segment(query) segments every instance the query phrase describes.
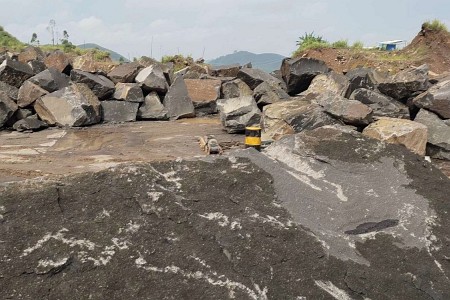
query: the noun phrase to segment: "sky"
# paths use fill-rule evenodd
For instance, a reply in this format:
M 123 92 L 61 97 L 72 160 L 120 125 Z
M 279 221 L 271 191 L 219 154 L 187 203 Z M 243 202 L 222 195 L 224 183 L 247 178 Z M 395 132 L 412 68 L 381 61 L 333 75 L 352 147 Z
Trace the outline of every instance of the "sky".
M 199 58 L 211 59 L 237 51 L 248 51 L 256 53 L 276 53 L 288 56 L 296 49 L 296 41 L 306 33 L 314 32 L 330 42 L 345 39 L 350 43 L 361 41 L 367 46 L 376 46 L 378 41 L 397 39 L 411 41 L 420 30 L 421 24 L 427 20 L 438 19 L 443 22 L 450 28 L 450 1 L 446 0 L 247 0 L 120 0 L 99 1 L 91 0 L 0 0 L 0 6 L 7 9 L 0 9 L 0 26 L 23 42 L 29 42 L 33 33 L 37 33 L 40 44 L 51 44 L 52 36 L 47 30 L 50 20 L 54 20 L 61 39 L 64 29 L 68 32 L 70 41 L 74 44 L 95 43 L 119 53 L 130 59 L 145 55 L 159 59 L 164 55 L 184 54 Z

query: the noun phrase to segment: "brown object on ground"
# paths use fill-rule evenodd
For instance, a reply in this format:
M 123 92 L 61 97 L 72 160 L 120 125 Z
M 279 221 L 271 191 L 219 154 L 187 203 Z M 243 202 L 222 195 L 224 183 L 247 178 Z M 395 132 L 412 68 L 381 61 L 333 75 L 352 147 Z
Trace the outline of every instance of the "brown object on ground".
M 220 154 L 224 153 L 218 142 L 216 138 L 212 135 L 205 135 L 207 136 L 199 137 L 200 148 L 208 155 L 215 154 Z

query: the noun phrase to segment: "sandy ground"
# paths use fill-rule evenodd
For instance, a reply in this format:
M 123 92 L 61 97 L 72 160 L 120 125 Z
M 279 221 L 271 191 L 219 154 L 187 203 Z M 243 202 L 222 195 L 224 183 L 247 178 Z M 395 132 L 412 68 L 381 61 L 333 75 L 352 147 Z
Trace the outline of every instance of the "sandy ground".
M 205 155 L 200 149 L 197 137 L 207 134 L 214 134 L 219 142 L 226 145 L 243 143 L 244 139 L 243 135 L 231 135 L 222 130 L 222 126 L 217 118 L 196 118 L 167 122 L 139 122 L 120 124 L 106 124 L 89 127 L 64 129 L 58 128 L 53 128 L 34 133 L 24 133 L 4 131 L 0 132 L 0 183 L 15 181 L 43 176 L 48 177 L 59 175 L 101 170 L 125 162 L 142 162 L 172 160 L 178 158 L 186 158 Z

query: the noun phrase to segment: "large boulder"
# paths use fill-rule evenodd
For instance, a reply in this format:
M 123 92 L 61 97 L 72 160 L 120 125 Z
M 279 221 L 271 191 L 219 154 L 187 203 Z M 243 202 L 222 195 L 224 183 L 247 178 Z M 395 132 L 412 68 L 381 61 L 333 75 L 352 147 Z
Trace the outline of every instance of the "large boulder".
M 346 96 L 347 99 L 355 90 L 363 88 L 370 90 L 376 90 L 378 83 L 384 79 L 383 75 L 374 69 L 368 68 L 364 68 L 360 67 L 351 70 L 344 75 L 348 78 L 350 84 Z
M 142 70 L 143 66 L 138 62 L 132 62 L 128 63 L 124 63 L 117 66 L 110 71 L 107 75 L 114 83 L 133 83 L 136 77 L 140 70 Z
M 359 101 L 364 104 L 369 106 L 373 111 L 373 115 L 379 117 L 387 117 L 409 119 L 409 110 L 407 106 L 400 102 L 394 99 L 382 94 L 375 91 L 364 88 L 360 88 L 353 91 L 349 98 L 350 99 Z
M 189 95 L 186 84 L 182 76 L 178 76 L 170 87 L 167 93 L 164 98 L 163 103 L 164 106 L 167 110 L 167 116 L 171 119 L 175 119 L 189 117 L 195 117 L 195 109 L 192 100 Z
M 44 96 L 36 101 L 34 107 L 39 117 L 50 125 L 69 126 L 77 127 L 95 124 L 101 122 L 101 107 L 100 102 L 95 94 L 91 91 L 87 85 L 83 84 L 72 84 L 72 85 Z
M 253 90 L 259 85 L 264 82 L 265 82 L 272 86 L 282 87 L 283 85 L 281 81 L 277 78 L 274 77 L 268 73 L 259 69 L 243 68 L 238 72 L 237 77 L 240 79 L 244 82 Z
M 137 114 L 137 118 L 143 120 L 167 120 L 168 118 L 167 114 L 167 110 L 161 102 L 159 97 L 156 92 L 152 92 L 146 96 L 144 100 L 144 103 L 140 106 Z
M 0 128 L 4 126 L 4 125 L 14 114 L 18 109 L 18 108 L 17 104 L 5 93 L 6 92 L 0 91 Z
M 338 95 L 345 96 L 349 87 L 350 83 L 346 76 L 333 71 L 325 74 L 320 74 L 315 77 L 314 78 L 306 91 L 301 94 L 305 94 L 314 93 L 319 94 L 332 93 Z
M 38 119 L 37 115 L 33 115 L 28 117 L 27 117 L 18 121 L 14 123 L 13 128 L 15 130 L 20 132 L 27 131 L 37 131 L 48 128 L 48 124 Z
M 70 74 L 70 77 L 73 82 L 78 83 L 86 84 L 94 93 L 100 100 L 104 100 L 109 98 L 113 95 L 115 88 L 114 83 L 106 77 L 102 75 L 97 75 L 86 72 L 81 70 L 73 69 Z
M 428 136 L 428 131 L 426 126 L 417 122 L 401 119 L 383 117 L 371 124 L 363 130 L 363 135 L 382 141 L 389 143 L 402 145 L 418 155 L 424 156 L 426 152 L 426 147 Z
M 169 85 L 170 86 L 173 82 L 175 78 L 174 73 L 174 69 L 175 65 L 174 62 L 170 61 L 165 63 L 162 63 L 152 58 L 144 56 L 142 56 L 136 61 L 144 68 L 149 67 L 154 65 L 159 67 L 162 70 L 165 77 Z M 187 69 L 189 70 L 189 66 Z
M 18 56 L 18 61 L 22 62 L 23 63 L 27 63 L 31 61 L 42 61 L 45 57 L 45 55 L 41 48 L 32 46 L 28 46 L 20 52 Z
M 35 84 L 30 81 L 26 81 L 20 88 L 18 94 L 18 99 L 17 103 L 20 108 L 23 108 L 28 106 L 32 104 L 38 99 L 42 96 L 48 94 L 48 91 L 47 91 Z
M 320 74 L 327 73 L 329 69 L 327 65 L 323 61 L 311 58 L 285 58 L 282 63 L 281 70 L 282 76 L 287 86 L 287 92 L 291 95 L 295 95 L 304 91 L 306 91 L 314 78 L 315 77 Z
M 135 79 L 136 82 L 142 84 L 143 89 L 148 92 L 155 91 L 161 93 L 166 93 L 169 87 L 168 83 L 161 67 L 157 64 L 154 64 L 141 70 L 137 75 Z
M 241 67 L 239 64 L 231 64 L 231 65 L 211 66 L 209 68 L 209 73 L 211 76 L 220 77 L 237 77 L 237 73 L 238 74 Z
M 220 114 L 220 118 L 223 126 L 228 133 L 237 133 L 244 132 L 247 126 L 259 125 L 261 117 L 261 112 L 252 96 L 242 96 L 244 97 L 225 99 L 220 99 L 217 103 Z
M 417 68 L 409 69 L 402 71 L 379 82 L 378 87 L 379 91 L 386 95 L 398 100 L 403 100 L 408 98 L 416 94 L 416 93 L 426 91 L 428 88 L 428 65 L 423 65 Z
M 253 92 L 247 84 L 240 79 L 235 79 L 230 81 L 226 81 L 222 83 L 221 92 L 221 98 L 225 99 L 242 97 L 243 96 L 250 96 L 254 93 Z
M 127 101 L 132 102 L 137 102 L 139 103 L 144 102 L 144 96 L 141 88 L 139 84 L 135 83 L 117 83 L 115 87 L 115 92 L 113 96 L 114 99 Z
M 28 79 L 34 75 L 32 69 L 25 63 L 20 62 L 11 60 L 12 59 L 6 58 L 0 65 L 0 81 L 1 81 L 17 88 L 18 88 Z
M 57 70 L 62 73 L 69 75 L 73 67 L 72 68 L 71 62 L 68 56 L 63 52 L 59 50 L 56 50 L 48 55 L 44 60 L 45 65 L 49 68 L 53 68 Z
M 2 81 L 0 81 L 0 91 L 6 93 L 10 98 L 16 102 L 17 102 L 18 96 L 18 90 L 20 90 L 16 87 L 8 84 Z
M 64 74 L 53 68 L 50 68 L 30 78 L 29 81 L 39 86 L 47 91 L 51 93 L 66 87 L 69 85 L 70 79 L 68 75 Z
M 417 107 L 424 108 L 431 111 L 435 113 L 444 119 L 450 119 L 450 80 L 446 80 L 441 82 L 440 82 L 433 86 L 427 91 L 414 98 L 413 102 Z
M 368 106 L 358 101 L 354 100 L 349 100 L 341 96 L 329 93 L 331 94 L 322 94 L 324 95 L 312 94 L 313 95 L 318 95 L 314 101 L 323 107 L 324 111 L 326 112 L 335 118 L 349 125 L 360 126 L 364 126 L 369 124 L 372 120 L 372 114 L 373 110 Z
M 263 82 L 255 88 L 253 92 L 253 96 L 257 103 L 259 108 L 260 107 L 282 101 L 289 100 L 290 98 L 289 94 L 277 84 L 272 85 L 267 82 Z
M 26 63 L 29 65 L 33 72 L 33 74 L 37 74 L 46 70 L 47 68 L 47 67 L 43 61 L 39 60 L 33 60 Z
M 110 122 L 116 123 L 119 122 L 129 122 L 136 121 L 137 114 L 139 106 L 139 103 L 130 102 L 126 101 L 115 101 L 109 100 L 111 101 L 103 101 L 101 102 L 103 121 L 107 123 Z
M 212 79 L 184 79 L 185 83 L 187 87 L 188 94 L 192 101 L 197 115 L 204 115 L 216 113 L 217 111 L 216 101 L 220 97 L 221 81 Z
M 450 160 L 450 124 L 447 124 L 436 115 L 424 109 L 421 109 L 414 120 L 416 122 L 420 123 L 424 125 L 428 128 L 428 136 L 427 155 L 428 155 L 434 158 L 441 159 Z

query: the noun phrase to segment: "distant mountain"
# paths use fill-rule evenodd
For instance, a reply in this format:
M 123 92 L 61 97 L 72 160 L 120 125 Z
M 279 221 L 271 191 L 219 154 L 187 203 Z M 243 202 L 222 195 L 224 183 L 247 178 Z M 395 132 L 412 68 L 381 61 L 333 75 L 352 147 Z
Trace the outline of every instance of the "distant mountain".
M 208 63 L 214 66 L 234 64 L 238 63 L 239 64 L 243 65 L 250 62 L 252 63 L 253 68 L 257 68 L 269 72 L 280 69 L 281 63 L 285 57 L 279 54 L 269 53 L 257 54 L 245 51 L 237 51 L 237 52 L 216 58 L 207 62 Z
M 110 58 L 115 61 L 120 61 L 120 60 L 122 56 L 123 61 L 128 62 L 129 60 L 125 57 L 118 53 L 106 48 L 100 46 L 94 43 L 85 43 L 87 44 L 83 44 L 76 46 L 82 49 L 97 49 L 110 53 Z

